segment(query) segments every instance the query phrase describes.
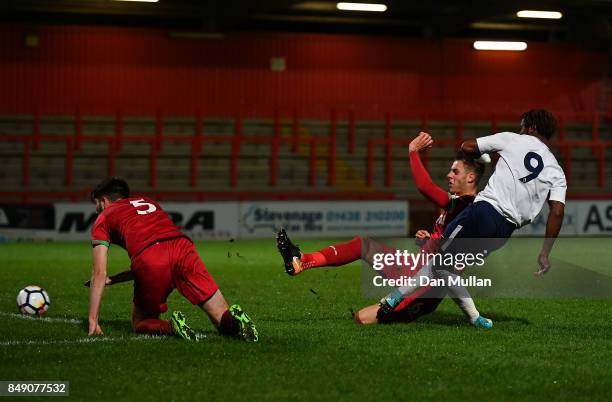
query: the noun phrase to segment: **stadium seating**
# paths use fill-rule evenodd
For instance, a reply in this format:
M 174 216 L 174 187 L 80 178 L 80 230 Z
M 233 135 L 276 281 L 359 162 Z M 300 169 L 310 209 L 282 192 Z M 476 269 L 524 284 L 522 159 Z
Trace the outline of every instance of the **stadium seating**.
M 199 193 L 222 193 L 229 198 L 242 192 L 279 194 L 308 193 L 379 195 L 413 199 L 418 197 L 412 181 L 407 158 L 407 143 L 422 129 L 429 130 L 437 143 L 424 159 L 435 181 L 442 184 L 459 140 L 498 131 L 518 129 L 516 122 L 499 119 L 406 119 L 386 117 L 378 120 L 351 119 L 345 114 L 337 118 L 317 119 L 277 117 L 265 118 L 205 117 L 141 116 L 76 116 L 31 115 L 0 115 L 0 152 L 4 166 L 0 174 L 3 200 L 8 201 L 29 192 L 39 194 L 53 192 L 53 197 L 81 199 L 96 181 L 110 173 L 125 176 L 137 191 L 161 194 L 182 194 L 186 200 Z M 599 194 L 612 191 L 612 181 L 604 179 L 612 174 L 611 155 L 612 126 L 607 119 L 586 116 L 563 117 L 561 132 L 554 150 L 569 176 L 571 193 Z

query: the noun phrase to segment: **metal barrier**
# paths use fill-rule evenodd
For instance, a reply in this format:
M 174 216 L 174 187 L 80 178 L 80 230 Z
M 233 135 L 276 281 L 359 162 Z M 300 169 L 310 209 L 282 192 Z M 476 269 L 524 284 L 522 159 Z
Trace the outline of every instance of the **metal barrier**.
M 291 136 L 281 136 L 281 120 L 278 111 L 273 118 L 273 136 L 251 136 L 243 134 L 243 119 L 240 115 L 235 118 L 233 135 L 206 134 L 203 115 L 197 112 L 194 135 L 164 135 L 164 117 L 161 109 L 156 112 L 154 135 L 127 135 L 124 131 L 125 117 L 120 109 L 115 114 L 115 135 L 84 135 L 81 111 L 77 109 L 74 115 L 74 135 L 52 135 L 41 132 L 41 112 L 33 113 L 32 134 L 0 135 L 0 142 L 23 142 L 22 169 L 22 182 L 26 194 L 30 185 L 30 162 L 33 150 L 39 149 L 42 142 L 64 142 L 66 147 L 64 177 L 65 186 L 72 186 L 74 179 L 73 164 L 75 153 L 81 152 L 84 142 L 106 142 L 108 146 L 108 175 L 115 175 L 116 160 L 125 143 L 148 143 L 150 147 L 149 168 L 149 183 L 154 189 L 157 185 L 157 161 L 165 143 L 179 143 L 190 144 L 189 184 L 193 189 L 199 185 L 198 162 L 206 144 L 223 143 L 232 145 L 229 157 L 230 169 L 230 187 L 239 187 L 238 164 L 243 144 L 269 144 L 269 185 L 272 191 L 278 184 L 279 151 L 281 146 L 288 145 L 294 153 L 299 152 L 301 143 L 308 146 L 308 186 L 315 187 L 317 174 L 318 145 L 327 143 L 327 186 L 336 185 L 336 167 L 338 135 L 337 125 L 338 115 L 334 108 L 330 111 L 328 136 L 322 137 L 300 136 L 299 114 L 294 110 L 291 119 Z M 612 120 L 611 116 L 594 113 L 560 113 L 559 118 L 559 137 L 550 144 L 558 147 L 563 156 L 566 175 L 569 181 L 572 175 L 572 150 L 576 148 L 590 148 L 597 162 L 598 188 L 605 188 L 605 152 L 612 144 L 612 140 L 600 140 L 600 124 L 603 119 Z M 384 135 L 379 138 L 372 138 L 367 141 L 366 180 L 368 187 L 373 188 L 374 152 L 377 146 L 384 146 L 384 184 L 386 188 L 392 187 L 392 146 L 408 146 L 410 139 L 393 137 L 393 120 L 390 113 L 386 113 L 384 119 Z M 463 142 L 465 121 L 483 119 L 483 116 L 455 116 L 455 139 L 437 139 L 436 145 L 457 147 Z M 591 125 L 590 140 L 567 140 L 566 125 L 571 122 L 587 122 Z M 347 113 L 347 152 L 352 155 L 356 148 L 356 117 L 353 111 Z M 489 115 L 490 132 L 497 132 L 501 118 L 508 116 Z M 421 130 L 427 130 L 430 122 L 439 116 L 423 115 L 419 118 Z M 424 154 L 424 165 L 428 164 L 428 153 Z M 378 197 L 371 192 L 373 198 Z

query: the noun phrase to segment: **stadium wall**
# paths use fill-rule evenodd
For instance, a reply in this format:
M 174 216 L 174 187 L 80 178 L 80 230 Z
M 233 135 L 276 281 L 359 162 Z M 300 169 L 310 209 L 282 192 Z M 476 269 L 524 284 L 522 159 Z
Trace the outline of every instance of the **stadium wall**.
M 202 240 L 219 240 L 259 238 L 273 238 L 276 230 L 281 227 L 287 228 L 296 238 L 352 237 L 356 234 L 375 237 L 403 237 L 417 230 L 409 218 L 409 203 L 405 201 L 350 201 L 276 202 L 249 202 L 163 203 L 164 208 L 179 227 L 193 239 Z M 87 240 L 96 217 L 91 203 L 58 203 L 43 205 L 20 205 L 0 204 L 0 241 L 57 240 Z M 568 201 L 561 236 L 609 236 L 612 232 L 612 201 Z M 544 236 L 548 211 L 546 206 L 531 224 L 515 232 L 513 236 Z
M 178 37 L 160 29 L 70 26 L 36 26 L 2 25 L 0 31 L 0 113 L 31 113 L 36 110 L 52 114 L 72 114 L 77 107 L 85 114 L 113 114 L 119 107 L 127 114 L 151 114 L 160 107 L 168 115 L 194 114 L 199 110 L 208 115 L 233 116 L 237 113 L 270 116 L 277 110 L 284 112 L 295 110 L 306 116 L 328 116 L 330 107 L 355 110 L 361 118 L 377 117 L 386 112 L 424 112 L 444 114 L 483 112 L 512 113 L 534 106 L 574 112 L 590 112 L 607 107 L 604 82 L 608 61 L 606 54 L 580 49 L 570 44 L 530 43 L 528 51 L 516 53 L 479 52 L 472 49 L 470 41 L 453 39 L 434 41 L 379 37 L 310 34 L 234 33 L 212 38 Z M 272 58 L 284 58 L 286 70 L 271 71 Z M 26 33 L 38 36 L 39 46 L 27 47 L 24 40 Z
M 378 236 L 404 236 L 408 233 L 409 223 L 408 201 L 319 201 L 301 202 L 245 201 L 246 202 L 162 203 L 163 207 L 177 226 L 192 238 L 209 240 L 224 239 L 273 238 L 278 228 L 284 227 L 299 238 L 348 237 L 356 234 Z M 20 205 L 0 204 L 0 241 L 19 240 L 88 240 L 96 215 L 91 203 L 57 203 L 44 205 Z

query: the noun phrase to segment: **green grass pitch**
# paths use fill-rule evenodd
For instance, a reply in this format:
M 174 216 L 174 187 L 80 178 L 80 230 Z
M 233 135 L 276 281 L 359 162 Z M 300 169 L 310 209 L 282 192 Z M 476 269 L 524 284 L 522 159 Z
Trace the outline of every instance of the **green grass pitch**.
M 358 326 L 352 322 L 350 312 L 375 301 L 362 298 L 359 262 L 341 268 L 319 269 L 290 279 L 284 272 L 273 239 L 263 241 L 199 242 L 197 248 L 230 303 L 240 303 L 258 325 L 260 343 L 248 344 L 218 336 L 203 313 L 174 292 L 169 299 L 170 309 L 182 309 L 194 328 L 207 336 L 200 343 L 187 343 L 174 338 L 143 339 L 130 333 L 131 284 L 119 284 L 105 289 L 100 322 L 106 338 L 88 343 L 84 326 L 69 320 L 65 322 L 23 319 L 16 316 L 15 298 L 19 289 L 33 283 L 47 288 L 53 303 L 46 317 L 86 320 L 89 292 L 83 285 L 90 275 L 90 246 L 86 243 L 21 243 L 0 245 L 0 380 L 70 380 L 70 400 L 184 401 L 279 400 L 287 401 L 390 400 L 422 401 L 609 400 L 612 389 L 612 299 L 477 299 L 480 311 L 494 319 L 495 329 L 485 333 L 469 326 L 452 301 L 444 301 L 437 312 L 414 323 L 379 326 Z M 125 251 L 112 246 L 108 271 L 113 274 L 129 266 Z M 331 243 L 327 241 L 300 241 L 303 250 L 311 251 Z M 601 239 L 599 247 L 604 247 L 610 239 Z M 30 397 L 15 400 L 38 400 Z

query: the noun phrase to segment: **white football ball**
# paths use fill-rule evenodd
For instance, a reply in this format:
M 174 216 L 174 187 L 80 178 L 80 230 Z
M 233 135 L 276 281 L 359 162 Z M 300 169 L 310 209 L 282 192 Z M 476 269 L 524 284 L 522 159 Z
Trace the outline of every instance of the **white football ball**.
M 50 298 L 45 290 L 38 286 L 31 285 L 21 289 L 17 296 L 17 306 L 20 312 L 25 315 L 37 316 L 43 315 L 48 309 L 50 305 Z

